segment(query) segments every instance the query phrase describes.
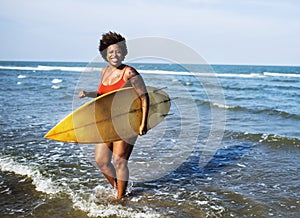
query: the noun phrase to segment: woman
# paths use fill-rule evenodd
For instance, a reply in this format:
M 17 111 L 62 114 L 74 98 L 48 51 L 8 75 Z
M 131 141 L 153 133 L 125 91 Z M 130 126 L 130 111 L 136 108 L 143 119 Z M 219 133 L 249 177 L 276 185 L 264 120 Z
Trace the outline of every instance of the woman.
M 113 32 L 109 32 L 102 35 L 99 48 L 100 53 L 104 59 L 109 65 L 103 68 L 100 83 L 96 92 L 81 91 L 78 95 L 79 98 L 90 97 L 96 97 L 105 93 L 125 87 L 132 86 L 140 98 L 142 105 L 142 120 L 139 129 L 139 135 L 143 135 L 147 133 L 147 119 L 149 107 L 149 97 L 143 80 L 139 73 L 132 67 L 127 65 L 121 64 L 127 54 L 127 48 L 125 38 L 118 34 Z M 129 172 L 127 164 L 137 137 L 128 139 L 101 144 L 97 144 L 95 150 L 95 160 L 98 166 L 113 188 L 117 189 L 117 198 L 120 199 L 125 195 L 129 176 Z M 113 165 L 111 162 L 113 157 Z

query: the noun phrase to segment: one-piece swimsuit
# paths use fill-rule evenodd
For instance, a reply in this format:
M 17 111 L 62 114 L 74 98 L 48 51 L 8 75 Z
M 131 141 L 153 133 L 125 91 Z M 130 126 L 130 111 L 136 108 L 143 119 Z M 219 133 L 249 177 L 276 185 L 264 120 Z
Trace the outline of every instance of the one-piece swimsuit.
M 103 72 L 102 77 L 100 83 L 98 87 L 98 92 L 97 90 L 98 96 L 99 96 L 112 91 L 120 89 L 124 87 L 125 87 L 125 86 L 127 82 L 125 82 L 123 78 L 124 76 L 125 71 L 127 67 L 128 66 L 125 66 L 122 71 L 122 73 L 121 77 L 118 81 L 111 85 L 104 85 L 103 82 L 103 75 L 105 75 L 105 72 Z

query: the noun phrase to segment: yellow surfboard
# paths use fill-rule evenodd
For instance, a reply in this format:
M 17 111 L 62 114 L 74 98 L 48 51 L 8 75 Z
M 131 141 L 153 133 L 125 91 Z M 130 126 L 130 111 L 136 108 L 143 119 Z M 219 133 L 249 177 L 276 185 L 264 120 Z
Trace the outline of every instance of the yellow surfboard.
M 141 122 L 142 116 L 141 102 L 135 91 L 132 87 L 128 87 L 111 92 L 94 99 L 80 107 L 67 116 L 48 132 L 44 137 L 48 139 L 65 142 L 80 143 L 84 144 L 109 142 L 128 139 L 138 135 L 138 129 Z M 167 93 L 154 87 L 146 86 L 149 95 L 150 101 L 148 119 L 148 130 L 159 124 L 169 112 L 170 106 L 170 99 Z

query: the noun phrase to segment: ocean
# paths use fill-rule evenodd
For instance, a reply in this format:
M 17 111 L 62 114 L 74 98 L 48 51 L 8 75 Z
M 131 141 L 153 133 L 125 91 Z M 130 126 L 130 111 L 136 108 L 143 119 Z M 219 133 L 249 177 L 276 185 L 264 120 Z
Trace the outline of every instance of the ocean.
M 47 140 L 42 137 L 63 118 L 88 100 L 75 97 L 80 89 L 92 91 L 97 89 L 100 72 L 105 63 L 61 62 L 28 62 L 0 61 L 0 79 L 0 114 L 0 217 L 7 217 L 300 217 L 300 67 L 292 66 L 204 65 L 186 65 L 163 63 L 130 63 L 140 72 L 147 85 L 162 89 L 169 94 L 172 100 L 170 113 L 163 122 L 138 139 L 129 162 L 130 176 L 129 196 L 120 202 L 115 200 L 113 191 L 95 165 L 93 158 L 94 145 L 81 145 Z

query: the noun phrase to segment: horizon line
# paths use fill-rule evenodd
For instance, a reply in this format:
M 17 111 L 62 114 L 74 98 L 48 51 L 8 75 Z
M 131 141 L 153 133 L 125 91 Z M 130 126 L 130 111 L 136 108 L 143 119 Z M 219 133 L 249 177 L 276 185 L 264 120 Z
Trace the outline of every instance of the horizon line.
M 210 63 L 208 62 L 205 64 L 210 65 L 224 65 L 243 66 L 276 66 L 281 67 L 279 66 L 286 67 L 300 67 L 300 64 L 272 64 L 268 63 L 264 64 L 246 63 Z M 77 61 L 71 60 L 25 60 L 27 59 L 21 60 L 5 60 L 0 59 L 0 62 L 38 62 L 65 63 L 90 63 L 93 61 L 79 60 L 75 60 Z M 164 62 L 146 62 L 148 61 L 142 62 L 128 62 L 124 61 L 124 63 L 137 64 L 170 64 L 170 63 Z M 199 63 L 182 63 L 184 66 L 184 64 L 199 65 Z M 105 64 L 108 62 L 102 61 L 104 62 L 98 62 L 101 63 Z M 172 64 L 179 64 L 177 63 L 171 63 Z

